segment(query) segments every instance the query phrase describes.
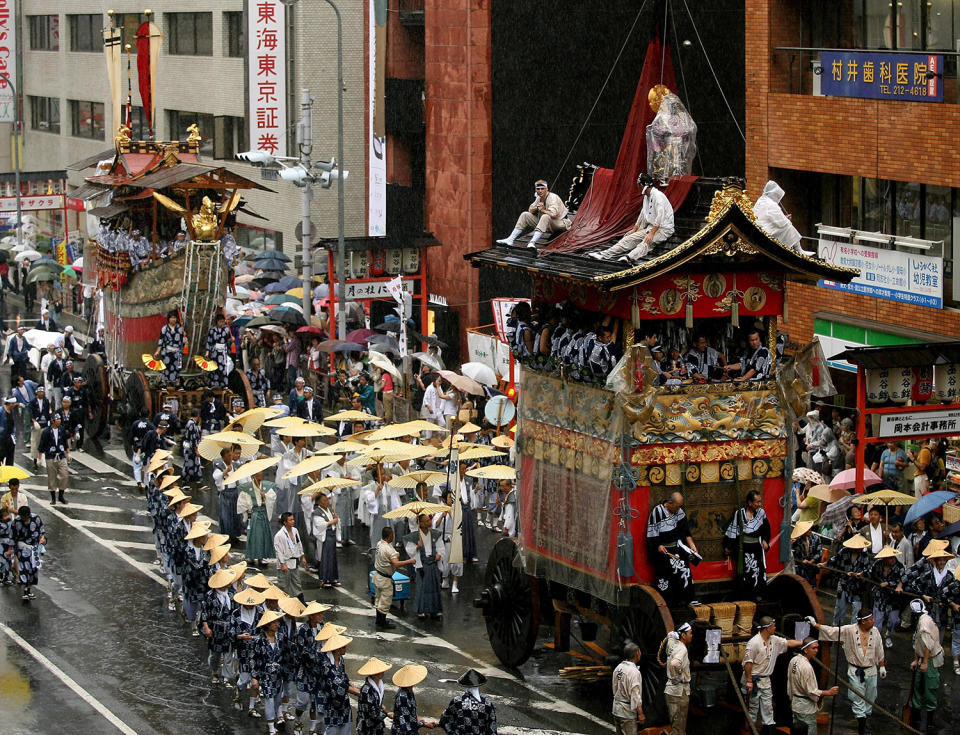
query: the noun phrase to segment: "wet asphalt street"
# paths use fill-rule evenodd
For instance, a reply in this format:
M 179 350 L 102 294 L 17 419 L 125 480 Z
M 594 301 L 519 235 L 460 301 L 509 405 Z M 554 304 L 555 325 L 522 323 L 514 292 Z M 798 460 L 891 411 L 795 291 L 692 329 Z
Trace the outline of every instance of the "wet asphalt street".
M 101 451 L 88 442 L 88 452 L 72 454 L 70 505 L 48 505 L 44 473 L 23 483 L 31 505 L 46 523 L 48 545 L 35 602 L 22 603 L 17 587 L 0 589 L 0 734 L 9 735 L 44 733 L 264 733 L 267 727 L 232 710 L 232 692 L 210 686 L 202 640 L 194 637 L 179 614 L 167 611 L 164 581 L 156 564 L 150 523 L 120 444 L 113 441 Z M 609 683 L 568 682 L 556 677 L 559 668 L 584 662 L 539 646 L 518 677 L 502 668 L 489 647 L 480 612 L 470 604 L 482 581 L 484 563 L 468 564 L 459 596 L 444 592 L 445 619 L 434 623 L 406 615 L 393 632 L 376 633 L 370 601 L 365 589 L 369 561 L 357 546 L 341 551 L 341 589 L 322 591 L 313 579 L 304 583 L 306 597 L 335 605 L 327 619 L 346 626 L 355 640 L 347 654 L 348 671 L 357 682 L 356 669 L 373 654 L 397 666 L 412 662 L 427 664 L 431 675 L 416 691 L 422 717 L 435 720 L 459 687 L 438 680 L 457 677 L 467 666 L 479 669 L 490 679 L 484 691 L 495 701 L 502 735 L 589 734 L 611 732 Z M 910 634 L 898 633 L 886 663 L 891 675 L 881 683 L 879 702 L 898 712 L 909 688 Z M 689 733 L 738 732 L 737 719 L 724 704 L 709 710 L 692 709 Z M 940 735 L 957 732 L 951 714 L 960 711 L 960 689 L 949 658 L 942 671 Z M 834 733 L 857 732 L 844 695 L 837 701 Z M 213 492 L 207 490 L 193 493 L 204 504 L 206 517 L 217 518 Z M 871 723 L 873 734 L 901 732 L 894 724 L 875 715 Z M 482 560 L 497 536 L 478 528 Z M 829 617 L 833 599 L 822 593 L 825 612 Z M 549 640 L 550 628 L 541 629 L 541 645 Z M 18 454 L 18 465 L 33 467 Z M 393 697 L 388 673 L 388 706 Z

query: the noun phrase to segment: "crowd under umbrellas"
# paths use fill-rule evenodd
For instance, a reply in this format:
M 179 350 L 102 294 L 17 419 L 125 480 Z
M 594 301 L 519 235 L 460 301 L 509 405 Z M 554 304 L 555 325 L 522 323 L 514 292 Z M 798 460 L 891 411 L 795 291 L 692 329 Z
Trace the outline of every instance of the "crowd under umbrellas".
M 471 669 L 460 678 L 465 693 L 452 701 L 437 724 L 418 717 L 414 687 L 429 675 L 425 668 L 414 663 L 395 672 L 393 682 L 398 689 L 391 711 L 382 682 L 391 665 L 373 658 L 356 672 L 363 685 L 352 684 L 343 659 L 351 640 L 348 629 L 324 618 L 331 607 L 303 595 L 301 576 L 315 574 L 323 587 L 339 586 L 338 549 L 353 542 L 378 548 L 386 541 L 399 568 L 409 571 L 413 589 L 413 613 L 422 618 L 442 616 L 441 590 L 454 594 L 463 563 L 477 554 L 466 537 L 475 532 L 477 513 L 489 518 L 486 496 L 478 504 L 473 489 L 516 479 L 509 455 L 514 440 L 501 433 L 469 423 L 451 427 L 424 420 L 381 425 L 377 417 L 364 411 L 343 410 L 313 422 L 287 414 L 283 408 L 257 407 L 229 417 L 225 428 L 200 437 L 194 451 L 210 463 L 218 501 L 217 533 L 192 501 L 192 487 L 175 475 L 169 450 L 161 448 L 144 458 L 146 503 L 154 522 L 158 557 L 169 582 L 168 607 L 181 610 L 193 634 L 207 639 L 211 682 L 234 690 L 236 709 L 266 722 L 268 732 L 291 720 L 297 730 L 335 734 L 352 732 L 349 696 L 357 696 L 357 732 L 381 733 L 385 716 L 391 716 L 395 733 L 410 733 L 439 724 L 449 733 L 495 733 L 494 705 L 478 691 L 484 677 Z M 277 584 L 256 570 L 269 559 L 278 563 Z M 257 548 L 266 534 L 273 550 Z M 509 506 L 515 533 L 515 496 Z M 495 511 L 506 522 L 507 507 L 500 506 Z

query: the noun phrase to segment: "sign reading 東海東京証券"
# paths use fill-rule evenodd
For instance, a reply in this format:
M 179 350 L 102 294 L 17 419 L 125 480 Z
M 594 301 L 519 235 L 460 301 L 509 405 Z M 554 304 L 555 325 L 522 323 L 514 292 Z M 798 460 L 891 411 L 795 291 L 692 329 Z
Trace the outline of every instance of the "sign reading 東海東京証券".
M 822 51 L 821 56 L 822 74 L 820 80 L 820 92 L 826 96 L 934 102 L 943 102 L 943 56 L 934 54 L 912 54 L 848 51 Z

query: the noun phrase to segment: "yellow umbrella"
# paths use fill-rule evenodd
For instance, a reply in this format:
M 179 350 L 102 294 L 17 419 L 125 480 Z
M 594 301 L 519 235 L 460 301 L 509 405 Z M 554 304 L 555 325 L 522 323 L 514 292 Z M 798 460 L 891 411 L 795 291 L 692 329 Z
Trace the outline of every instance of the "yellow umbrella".
M 449 429 L 446 428 L 425 420 L 416 420 L 410 421 L 403 424 L 418 432 L 426 431 L 441 432 L 449 432 Z
M 457 444 L 458 448 L 462 450 L 471 447 L 486 446 L 465 441 L 463 435 L 458 433 L 443 440 L 440 444 L 440 448 L 449 449 L 452 441 Z
M 421 456 L 426 456 L 430 453 L 425 451 L 423 454 L 394 451 L 377 451 L 359 454 L 352 459 L 346 462 L 346 466 L 351 467 L 360 467 L 374 464 L 393 463 L 397 463 L 402 461 L 415 459 Z
M 472 447 L 463 452 L 460 453 L 459 458 L 461 460 L 465 460 L 482 459 L 496 457 L 505 457 L 506 453 L 484 446 L 477 447 Z
M 305 420 L 294 416 L 284 416 L 282 417 L 268 420 L 263 425 L 263 427 L 280 429 L 289 426 L 303 423 Z
M 405 436 L 415 436 L 420 432 L 411 428 L 406 424 L 392 424 L 372 431 L 366 438 L 369 442 L 394 439 Z
M 252 458 L 258 453 L 260 442 L 254 443 L 242 443 L 227 441 L 215 441 L 209 436 L 203 438 L 198 446 L 198 453 L 205 459 L 212 461 L 219 457 L 223 449 L 227 449 L 236 444 L 241 447 L 241 459 L 247 460 Z
M 431 515 L 450 511 L 452 507 L 441 504 L 417 500 L 406 504 L 394 510 L 384 513 L 381 517 L 390 519 L 416 517 L 425 514 Z
M 324 422 L 338 422 L 342 421 L 355 422 L 360 422 L 379 421 L 378 417 L 371 414 L 360 411 L 352 410 L 347 410 L 325 417 Z
M 238 444 L 252 444 L 258 447 L 262 442 L 246 433 L 235 431 L 222 431 L 207 435 L 206 439 L 218 442 L 226 442 Z
M 282 413 L 282 410 L 272 407 L 257 407 L 246 411 L 238 415 L 231 423 L 236 424 L 238 423 L 242 425 L 244 431 L 251 434 L 257 431 L 264 422 Z
M 312 494 L 316 492 L 320 492 L 326 490 L 331 490 L 360 484 L 360 480 L 355 480 L 351 478 L 327 477 L 299 491 L 298 495 Z
M 300 462 L 282 475 L 280 479 L 289 479 L 308 474 L 315 471 L 321 470 L 339 461 L 340 455 L 315 455 Z
M 29 472 L 15 465 L 4 465 L 0 467 L 0 483 L 6 483 L 13 479 L 23 480 L 32 476 Z
M 849 496 L 849 494 L 846 490 L 839 488 L 832 488 L 827 484 L 813 486 L 810 490 L 808 495 L 828 503 L 836 502 L 842 498 Z
M 886 488 L 881 490 L 867 494 L 859 495 L 855 495 L 851 502 L 859 504 L 888 505 L 901 506 L 911 505 L 918 499 L 912 495 L 910 495 Z
M 367 445 L 363 451 L 366 453 L 390 451 L 393 452 L 403 452 L 420 446 L 401 441 L 386 439 L 384 440 L 374 441 Z M 373 435 L 371 434 L 367 439 L 372 439 Z
M 320 454 L 329 454 L 338 453 L 343 454 L 356 452 L 366 450 L 369 446 L 356 441 L 344 440 L 335 443 L 331 445 L 325 446 L 316 451 Z
M 297 287 L 286 291 L 286 295 L 292 296 L 296 298 L 302 299 L 303 295 L 303 287 Z
M 247 462 L 237 469 L 231 472 L 224 477 L 224 484 L 231 484 L 237 481 L 249 478 L 274 466 L 280 462 L 282 458 L 281 456 L 276 456 L 257 459 Z
M 499 480 L 503 479 L 512 480 L 516 478 L 516 472 L 514 468 L 504 465 L 490 465 L 485 467 L 482 467 L 467 471 L 467 475 L 483 479 L 492 479 Z
M 431 486 L 439 484 L 445 481 L 447 476 L 446 473 L 431 471 L 416 471 L 394 477 L 387 483 L 395 487 L 408 488 L 415 488 L 421 481 Z
M 336 430 L 313 422 L 302 420 L 300 424 L 291 424 L 277 431 L 284 436 L 297 437 L 318 437 L 336 435 Z

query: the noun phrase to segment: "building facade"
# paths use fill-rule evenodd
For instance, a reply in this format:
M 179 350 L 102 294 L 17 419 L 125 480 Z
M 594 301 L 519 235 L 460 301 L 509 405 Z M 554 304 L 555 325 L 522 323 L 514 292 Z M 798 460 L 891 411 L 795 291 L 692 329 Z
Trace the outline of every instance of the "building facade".
M 789 285 L 790 310 L 783 326 L 797 342 L 820 336 L 828 357 L 848 345 L 877 345 L 960 338 L 960 273 L 956 272 L 960 231 L 960 152 L 955 144 L 960 130 L 957 84 L 957 52 L 960 47 L 960 3 L 956 0 L 746 0 L 746 66 L 747 180 L 751 194 L 758 195 L 769 178 L 777 181 L 787 193 L 782 203 L 805 238 L 803 247 L 864 269 L 853 290 L 834 290 L 828 285 Z

